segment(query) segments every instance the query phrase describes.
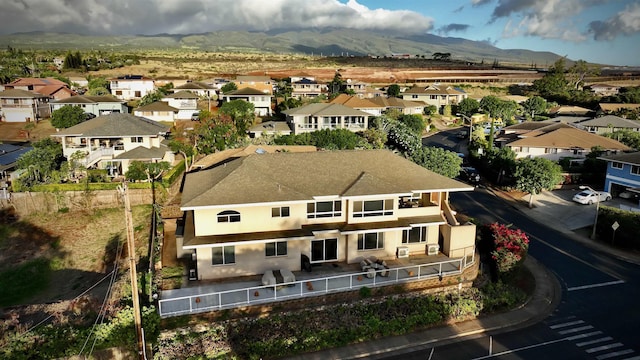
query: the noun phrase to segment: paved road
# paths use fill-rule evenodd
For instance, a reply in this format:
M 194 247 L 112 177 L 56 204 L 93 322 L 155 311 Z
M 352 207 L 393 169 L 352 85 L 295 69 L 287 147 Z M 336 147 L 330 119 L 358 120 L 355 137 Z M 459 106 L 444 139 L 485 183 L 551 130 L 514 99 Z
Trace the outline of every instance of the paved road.
M 529 234 L 531 238 L 530 254 L 554 272 L 562 284 L 562 300 L 555 312 L 536 325 L 508 333 L 492 334 L 453 344 L 441 346 L 432 349 L 381 357 L 387 359 L 480 359 L 489 358 L 512 359 L 640 359 L 640 311 L 636 302 L 640 294 L 640 266 L 623 261 L 609 254 L 596 251 L 574 240 L 567 231 L 559 231 L 533 220 L 525 213 L 520 212 L 485 190 L 479 189 L 472 194 L 454 194 L 452 202 L 471 216 L 484 222 L 497 221 L 514 224 Z M 564 205 L 560 203 L 560 211 Z

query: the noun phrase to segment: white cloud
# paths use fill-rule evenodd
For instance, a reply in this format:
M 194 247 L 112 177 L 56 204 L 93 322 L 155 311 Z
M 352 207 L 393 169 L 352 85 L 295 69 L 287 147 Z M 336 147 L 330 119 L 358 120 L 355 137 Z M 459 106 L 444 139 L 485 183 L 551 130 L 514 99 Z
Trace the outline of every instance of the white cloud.
M 383 30 L 413 33 L 424 33 L 433 29 L 433 19 L 409 10 L 370 9 L 354 0 L 349 0 L 345 3 L 335 0 L 158 0 L 115 0 L 106 2 L 97 0 L 0 0 L 0 33 L 8 33 L 30 31 L 55 31 L 106 34 L 145 34 L 172 33 L 176 34 L 199 33 L 221 30 L 243 30 L 264 31 L 282 29 L 327 28 L 342 28 L 366 30 Z
M 634 3 L 628 5 L 624 10 L 611 17 L 605 21 L 594 21 L 589 24 L 589 32 L 593 34 L 595 40 L 610 40 L 621 34 L 624 35 L 631 35 L 640 32 L 640 3 Z

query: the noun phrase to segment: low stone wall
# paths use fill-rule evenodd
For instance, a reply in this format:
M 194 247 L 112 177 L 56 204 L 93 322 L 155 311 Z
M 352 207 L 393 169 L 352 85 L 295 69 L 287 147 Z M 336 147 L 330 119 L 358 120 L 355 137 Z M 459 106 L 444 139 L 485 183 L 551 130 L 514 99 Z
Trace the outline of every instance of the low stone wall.
M 98 208 L 110 208 L 123 206 L 123 201 L 118 191 L 114 190 L 95 190 L 90 191 L 72 191 L 51 193 L 47 192 L 29 192 L 11 193 L 11 200 L 1 200 L 0 207 L 13 207 L 16 213 L 22 216 L 31 214 L 37 212 L 56 212 L 66 208 L 70 211 L 74 211 Z M 128 189 L 131 205 L 152 204 L 152 194 L 151 189 Z

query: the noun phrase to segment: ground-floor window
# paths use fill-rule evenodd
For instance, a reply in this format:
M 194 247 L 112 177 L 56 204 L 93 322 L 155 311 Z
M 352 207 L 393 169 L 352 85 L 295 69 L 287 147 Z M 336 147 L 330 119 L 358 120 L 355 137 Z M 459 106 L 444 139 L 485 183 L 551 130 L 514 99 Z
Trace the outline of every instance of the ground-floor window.
M 235 246 L 225 246 L 223 247 L 216 247 L 212 248 L 212 265 L 235 264 Z
M 384 248 L 384 233 L 380 232 L 375 232 L 371 233 L 358 234 L 358 250 L 367 250 L 380 249 Z
M 265 254 L 267 257 L 280 256 L 286 256 L 287 254 L 287 242 L 285 241 L 282 241 L 278 242 L 274 242 L 265 244 Z
M 337 250 L 338 242 L 338 238 L 328 238 L 330 239 L 313 240 L 311 243 L 311 262 L 321 262 L 326 261 L 337 260 L 338 256 L 337 257 L 338 248 Z

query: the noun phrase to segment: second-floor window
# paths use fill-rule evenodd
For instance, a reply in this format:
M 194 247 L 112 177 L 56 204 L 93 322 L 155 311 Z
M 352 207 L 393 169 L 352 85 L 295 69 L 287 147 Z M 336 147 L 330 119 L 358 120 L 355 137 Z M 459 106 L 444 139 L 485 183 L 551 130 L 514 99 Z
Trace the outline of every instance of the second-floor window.
M 143 141 L 143 137 L 131 137 L 130 141 L 133 143 L 142 143 Z
M 367 217 L 374 216 L 393 215 L 393 199 L 387 199 L 385 200 L 357 201 L 354 201 L 353 217 Z
M 338 201 L 321 201 L 307 204 L 307 217 L 311 219 L 312 218 L 321 218 L 341 216 L 342 215 L 341 208 L 341 201 L 337 200 Z
M 288 207 L 275 207 L 273 208 L 272 209 L 272 217 L 289 217 L 290 215 L 290 208 Z
M 358 250 L 365 250 L 384 249 L 384 233 L 380 232 L 375 232 L 371 233 L 358 234 Z
M 217 214 L 217 220 L 219 223 L 234 222 L 240 222 L 241 217 L 239 212 L 235 211 L 227 210 L 229 211 L 224 211 Z
M 402 242 L 403 244 L 427 242 L 427 227 L 413 227 L 409 230 L 403 230 Z
M 278 242 L 274 242 L 265 244 L 265 254 L 267 257 L 280 256 L 286 256 L 287 254 L 287 242 L 285 241 L 282 241 Z
M 623 164 L 618 162 L 612 162 L 611 165 L 612 168 L 617 169 L 623 169 Z

